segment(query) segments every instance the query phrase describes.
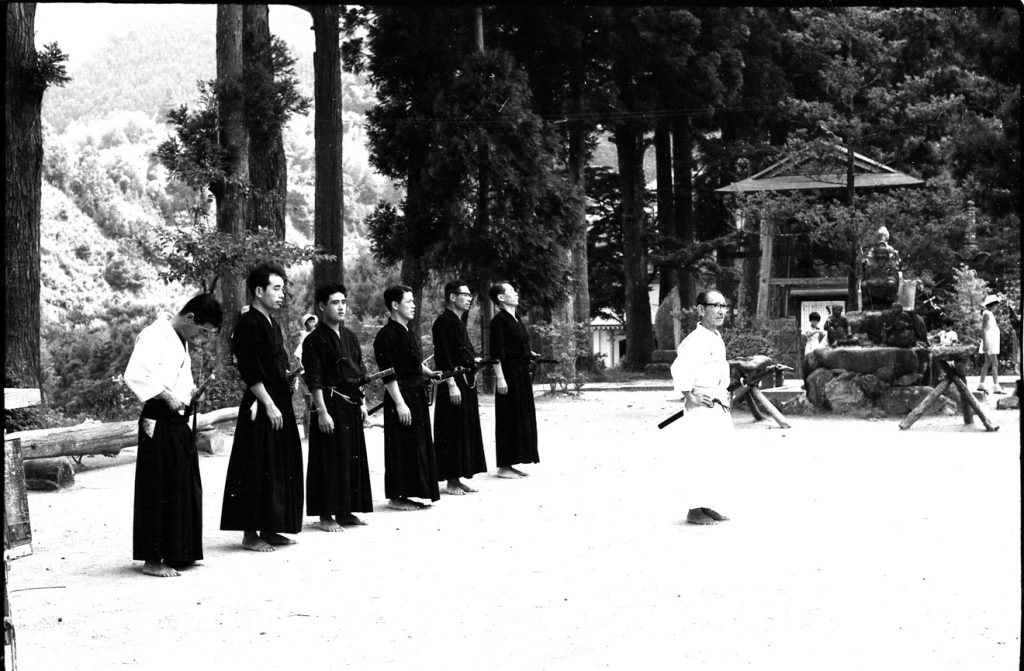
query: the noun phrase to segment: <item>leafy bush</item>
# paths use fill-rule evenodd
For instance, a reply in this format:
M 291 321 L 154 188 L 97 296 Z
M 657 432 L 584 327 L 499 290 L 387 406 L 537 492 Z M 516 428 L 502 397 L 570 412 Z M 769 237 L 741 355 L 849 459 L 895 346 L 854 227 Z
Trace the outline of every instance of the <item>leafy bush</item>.
M 775 346 L 775 340 L 770 329 L 757 327 L 748 318 L 738 318 L 731 327 L 722 328 L 722 336 L 725 343 L 727 355 L 730 359 L 741 358 L 758 354 L 763 354 L 776 359 L 779 355 Z
M 580 362 L 581 358 L 593 358 L 590 348 L 590 337 L 587 322 L 569 323 L 541 323 L 531 324 L 533 338 L 538 342 L 542 353 L 548 353 L 559 363 L 543 366 L 537 371 L 539 378 L 548 382 L 551 393 L 578 394 L 589 378 L 581 369 Z

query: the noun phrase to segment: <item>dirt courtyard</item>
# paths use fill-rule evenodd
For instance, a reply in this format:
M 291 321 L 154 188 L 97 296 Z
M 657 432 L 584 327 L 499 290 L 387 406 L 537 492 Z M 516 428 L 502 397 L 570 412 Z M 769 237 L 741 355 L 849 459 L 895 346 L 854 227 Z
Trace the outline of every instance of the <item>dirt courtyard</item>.
M 678 423 L 661 432 L 655 424 L 681 407 L 663 391 L 601 391 L 580 398 L 538 400 L 541 464 L 526 466 L 532 477 L 515 482 L 481 474 L 471 480 L 479 494 L 443 498 L 427 511 L 399 512 L 384 510 L 382 429 L 367 430 L 377 512 L 364 516 L 369 525 L 327 535 L 307 523 L 296 544 L 266 555 L 239 550 L 240 534 L 218 531 L 227 454 L 203 455 L 205 560 L 176 579 L 145 577 L 131 557 L 134 459 L 92 457 L 70 491 L 29 493 L 34 554 L 10 563 L 9 585 L 20 671 L 294 669 L 453 669 L 509 670 L 564 669 L 1007 670 L 1018 668 L 1021 624 L 1020 428 L 1018 411 L 993 411 L 999 432 L 963 426 L 959 416 L 928 417 L 902 432 L 896 422 L 793 417 L 793 429 L 781 430 L 737 410 L 727 458 L 708 474 L 700 457 L 717 444 L 688 435 Z M 703 505 L 728 514 L 733 520 L 713 528 L 685 525 L 686 508 Z M 493 399 L 482 399 L 485 442 L 493 474 Z M 695 502 L 694 487 L 722 494 Z

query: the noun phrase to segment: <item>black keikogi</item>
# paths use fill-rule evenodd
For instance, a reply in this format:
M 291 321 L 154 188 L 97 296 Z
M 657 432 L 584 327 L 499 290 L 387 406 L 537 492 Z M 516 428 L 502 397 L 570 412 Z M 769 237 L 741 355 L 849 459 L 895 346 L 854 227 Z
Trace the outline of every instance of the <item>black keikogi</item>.
M 334 424 L 334 434 L 320 432 L 316 406 L 312 411 L 308 449 L 306 506 L 308 515 L 324 517 L 334 515 L 342 517 L 354 512 L 372 512 L 373 506 L 361 408 L 362 394 L 358 384 L 367 374 L 358 340 L 351 331 L 341 326 L 338 333 L 322 322 L 304 340 L 302 357 L 303 377 L 310 392 L 321 388 L 325 404 Z
M 490 356 L 499 360 L 508 389 L 507 394 L 495 394 L 495 443 L 497 467 L 501 468 L 523 463 L 539 463 L 536 413 L 532 385 L 531 367 L 532 351 L 530 347 L 528 332 L 518 319 L 505 310 L 501 310 L 492 318 L 490 332 Z
M 407 328 L 391 318 L 376 335 L 373 345 L 375 357 L 379 369 L 394 368 L 394 374 L 383 378 L 385 384 L 397 379 L 399 391 L 412 416 L 411 424 L 405 427 L 400 423 L 395 402 L 386 391 L 384 399 L 385 496 L 389 499 L 399 499 L 407 497 L 425 498 L 436 502 L 440 497 L 434 447 L 431 431 L 426 382 L 422 372 L 420 343 Z
M 480 423 L 479 408 L 474 372 L 452 376 L 461 394 L 461 403 L 455 406 L 450 399 L 447 383 L 441 383 L 436 391 L 434 422 L 434 439 L 439 480 L 453 480 L 464 477 L 468 478 L 487 470 Z M 474 371 L 476 354 L 469 337 L 464 319 L 451 310 L 445 309 L 434 322 L 432 328 L 434 352 L 434 364 L 440 371 L 448 371 L 460 367 L 464 367 Z
M 231 530 L 299 533 L 302 524 L 303 478 L 301 445 L 291 400 L 291 390 L 287 375 L 288 354 L 285 350 L 280 327 L 276 321 L 255 309 L 251 309 L 240 316 L 232 336 L 232 347 L 240 375 L 246 386 L 240 405 L 226 479 L 221 521 L 221 530 Z M 283 428 L 274 431 L 263 405 L 250 390 L 261 381 L 283 417 Z

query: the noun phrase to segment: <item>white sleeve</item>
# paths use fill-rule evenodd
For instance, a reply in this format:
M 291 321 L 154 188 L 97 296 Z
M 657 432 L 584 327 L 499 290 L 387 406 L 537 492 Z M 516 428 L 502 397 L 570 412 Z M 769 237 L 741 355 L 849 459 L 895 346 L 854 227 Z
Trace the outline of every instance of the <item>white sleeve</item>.
M 693 390 L 696 373 L 696 363 L 693 359 L 694 355 L 693 338 L 687 338 L 682 341 L 677 349 L 677 357 L 673 362 L 670 369 L 673 380 L 673 385 L 677 395 Z
M 147 327 L 139 335 L 123 376 L 125 383 L 140 400 L 144 402 L 160 394 L 165 388 L 165 381 L 161 379 L 159 362 L 161 358 L 160 353 L 160 337 L 152 328 Z

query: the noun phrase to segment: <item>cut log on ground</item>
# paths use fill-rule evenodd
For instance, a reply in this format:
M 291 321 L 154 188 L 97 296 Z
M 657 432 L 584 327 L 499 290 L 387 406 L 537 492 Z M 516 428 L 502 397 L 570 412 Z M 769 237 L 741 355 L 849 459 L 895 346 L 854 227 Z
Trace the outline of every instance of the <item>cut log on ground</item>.
M 24 462 L 25 485 L 28 490 L 35 491 L 54 491 L 71 487 L 75 481 L 75 466 L 72 460 L 67 456 L 54 458 L 36 459 Z
M 76 426 L 24 431 L 8 434 L 7 439 L 17 438 L 21 440 L 23 458 L 26 462 L 30 460 L 66 456 L 97 455 L 116 456 L 123 448 L 136 446 L 138 442 L 138 420 L 121 422 L 80 424 Z M 202 431 L 220 423 L 233 422 L 237 416 L 237 407 L 230 407 L 198 415 L 197 430 Z

